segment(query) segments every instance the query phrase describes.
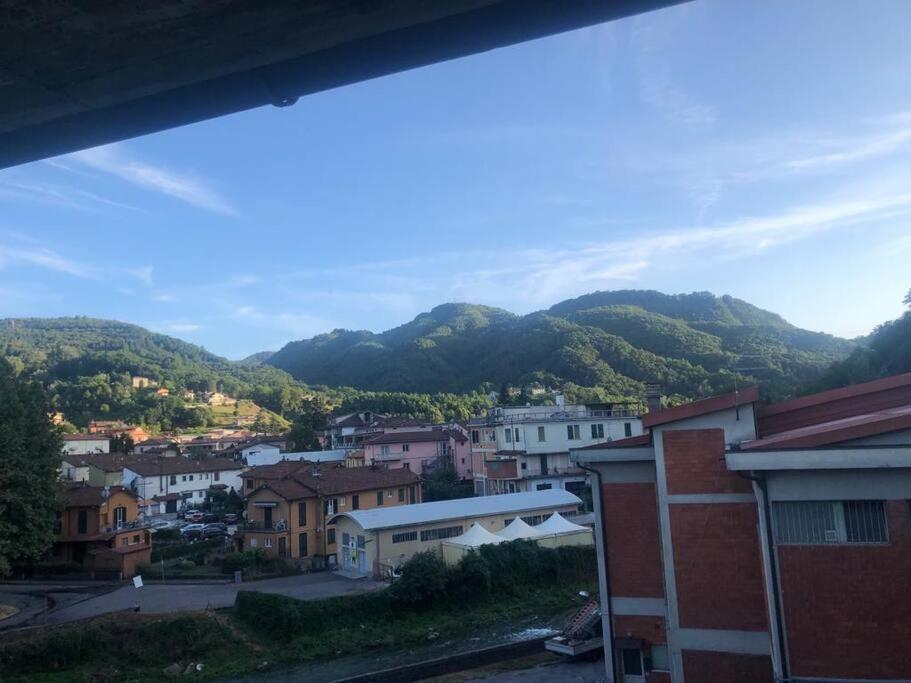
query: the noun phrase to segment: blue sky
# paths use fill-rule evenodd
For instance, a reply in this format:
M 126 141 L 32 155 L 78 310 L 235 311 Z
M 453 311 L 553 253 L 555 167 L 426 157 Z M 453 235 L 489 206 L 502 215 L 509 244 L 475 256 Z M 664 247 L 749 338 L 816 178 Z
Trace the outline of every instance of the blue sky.
M 338 327 L 384 330 L 446 300 L 485 303 L 523 314 L 594 289 L 640 288 L 727 293 L 780 313 L 799 326 L 846 336 L 861 334 L 902 312 L 901 298 L 911 285 L 911 51 L 907 50 L 908 1 L 699 2 L 317 94 L 284 109 L 265 108 L 0 172 L 0 316 L 88 315 L 132 322 L 191 341 L 234 359 Z

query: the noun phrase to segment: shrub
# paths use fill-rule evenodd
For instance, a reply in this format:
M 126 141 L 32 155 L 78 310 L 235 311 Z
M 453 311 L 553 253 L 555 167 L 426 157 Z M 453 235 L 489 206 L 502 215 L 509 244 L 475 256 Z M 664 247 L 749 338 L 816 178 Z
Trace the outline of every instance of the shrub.
M 391 587 L 392 598 L 398 602 L 415 604 L 424 602 L 443 592 L 447 584 L 447 567 L 441 556 L 433 550 L 416 553 L 402 568 L 402 575 Z

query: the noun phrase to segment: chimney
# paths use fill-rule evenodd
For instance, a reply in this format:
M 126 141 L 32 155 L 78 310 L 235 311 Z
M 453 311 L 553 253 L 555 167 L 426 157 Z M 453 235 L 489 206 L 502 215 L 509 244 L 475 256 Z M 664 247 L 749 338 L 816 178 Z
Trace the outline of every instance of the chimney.
M 647 384 L 645 394 L 646 405 L 649 413 L 654 413 L 658 412 L 662 409 L 661 402 L 661 387 L 657 384 Z

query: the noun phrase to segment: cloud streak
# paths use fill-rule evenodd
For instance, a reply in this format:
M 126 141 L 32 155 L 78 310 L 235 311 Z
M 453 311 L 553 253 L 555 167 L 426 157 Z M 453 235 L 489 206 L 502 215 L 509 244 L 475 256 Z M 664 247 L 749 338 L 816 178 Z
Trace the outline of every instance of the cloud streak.
M 49 249 L 38 247 L 19 247 L 0 245 L 0 269 L 8 264 L 24 264 L 62 273 L 85 279 L 97 279 L 96 271 L 88 266 L 79 262 L 65 257 Z
M 165 168 L 126 158 L 119 145 L 108 145 L 70 154 L 67 158 L 91 169 L 111 175 L 136 186 L 172 197 L 190 205 L 224 215 L 236 215 L 236 211 L 230 202 L 216 191 L 207 181 L 189 174 L 181 173 Z

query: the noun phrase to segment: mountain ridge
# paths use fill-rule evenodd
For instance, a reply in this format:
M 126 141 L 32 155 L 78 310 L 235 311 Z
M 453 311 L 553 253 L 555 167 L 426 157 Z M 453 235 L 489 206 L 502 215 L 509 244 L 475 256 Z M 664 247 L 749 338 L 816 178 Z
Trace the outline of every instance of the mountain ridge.
M 646 383 L 660 383 L 669 392 L 693 398 L 732 387 L 734 373 L 751 377 L 737 368 L 760 366 L 751 373 L 775 395 L 788 395 L 817 380 L 826 366 L 845 357 L 855 348 L 854 342 L 793 326 L 779 315 L 730 296 L 716 296 L 708 292 L 669 295 L 653 290 L 619 290 L 594 292 L 560 302 L 547 309 L 520 316 L 498 308 L 465 303 L 443 303 L 401 325 L 379 333 L 339 329 L 307 339 L 289 342 L 265 361 L 308 383 L 351 386 L 367 390 L 432 392 L 472 390 L 483 384 L 540 384 L 548 386 L 572 385 L 599 388 L 604 395 L 640 395 Z

